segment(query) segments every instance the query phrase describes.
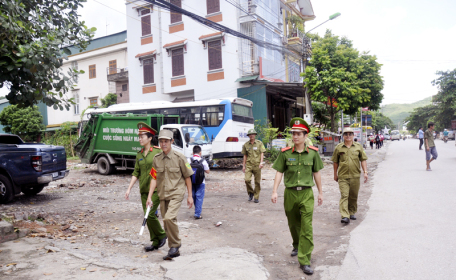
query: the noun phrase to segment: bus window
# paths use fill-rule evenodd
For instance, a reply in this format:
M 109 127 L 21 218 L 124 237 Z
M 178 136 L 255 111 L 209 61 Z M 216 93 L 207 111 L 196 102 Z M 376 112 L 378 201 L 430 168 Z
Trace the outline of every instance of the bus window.
M 160 109 L 160 114 L 167 115 L 178 115 L 179 113 L 179 109 L 177 108 L 167 108 L 163 109 Z
M 146 111 L 148 115 L 149 114 L 159 114 L 159 109 L 150 109 Z
M 205 126 L 218 126 L 223 122 L 224 118 L 224 106 L 222 105 L 220 106 L 219 106 L 202 107 L 202 125 Z
M 254 124 L 252 123 L 254 123 L 252 108 L 247 106 L 232 103 L 232 109 L 233 121 L 235 121 Z
M 186 107 L 180 109 L 181 123 L 184 124 L 200 124 L 200 112 L 201 108 L 199 107 Z

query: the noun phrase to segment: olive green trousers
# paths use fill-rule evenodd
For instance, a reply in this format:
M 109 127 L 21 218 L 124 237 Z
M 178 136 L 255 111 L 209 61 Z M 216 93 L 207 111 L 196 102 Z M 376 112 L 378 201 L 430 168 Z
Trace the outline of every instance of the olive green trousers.
M 357 203 L 358 195 L 360 187 L 360 178 L 351 178 L 349 179 L 340 179 L 338 180 L 341 196 L 339 206 L 340 213 L 342 218 L 349 218 L 350 215 L 354 215 L 357 211 Z
M 260 185 L 261 181 L 261 170 L 259 166 L 251 167 L 253 166 L 247 164 L 246 166 L 245 173 L 245 180 L 247 192 L 248 194 L 253 193 L 255 199 L 259 199 L 259 197 L 261 189 Z M 252 176 L 253 174 L 254 178 L 255 189 L 252 188 Z
M 313 229 L 312 224 L 314 205 L 314 196 L 312 188 L 307 188 L 299 191 L 285 188 L 284 197 L 284 206 L 286 215 L 288 220 L 288 224 L 293 241 L 293 248 L 298 249 L 298 260 L 301 265 L 310 265 L 311 255 L 314 247 L 313 238 Z
M 152 197 L 153 206 L 150 211 L 147 220 L 147 225 L 149 232 L 151 241 L 153 246 L 158 246 L 160 240 L 166 237 L 166 234 L 161 225 L 155 213 L 160 203 L 160 201 L 157 192 L 154 192 L 153 196 Z M 148 194 L 149 193 L 142 193 L 141 198 L 144 214 L 146 213 L 146 209 L 147 209 L 146 205 Z

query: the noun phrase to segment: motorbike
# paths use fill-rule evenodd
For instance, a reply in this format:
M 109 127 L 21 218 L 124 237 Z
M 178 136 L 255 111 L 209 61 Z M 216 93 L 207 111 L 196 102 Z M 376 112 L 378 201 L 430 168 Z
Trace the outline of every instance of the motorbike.
M 447 144 L 448 138 L 448 136 L 444 136 L 444 140 L 443 138 L 445 144 L 446 142 Z

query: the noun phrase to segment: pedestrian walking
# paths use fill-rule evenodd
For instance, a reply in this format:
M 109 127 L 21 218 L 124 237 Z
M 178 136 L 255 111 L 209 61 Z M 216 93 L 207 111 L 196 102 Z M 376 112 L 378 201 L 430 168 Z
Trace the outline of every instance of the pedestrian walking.
M 155 155 L 161 152 L 160 148 L 152 145 L 155 140 L 156 131 L 144 122 L 140 122 L 137 126 L 138 127 L 139 143 L 143 148 L 137 153 L 136 158 L 135 166 L 130 184 L 125 194 L 125 199 L 129 201 L 129 196 L 132 188 L 139 178 L 139 188 L 143 210 L 146 214 L 146 204 L 150 188 L 151 177 L 150 173 Z M 153 251 L 165 245 L 167 237 L 155 213 L 160 203 L 160 201 L 156 191 L 152 194 L 153 206 L 147 218 L 147 225 L 150 236 L 151 245 L 144 247 L 145 251 Z
M 261 189 L 260 185 L 261 181 L 261 170 L 264 165 L 264 161 L 263 163 L 265 148 L 263 144 L 260 140 L 255 140 L 257 133 L 254 129 L 250 129 L 246 135 L 251 139 L 242 146 L 243 162 L 243 168 L 242 170 L 245 174 L 245 181 L 249 202 L 253 199 L 255 203 L 259 203 L 259 197 Z M 252 182 L 251 184 L 252 174 L 254 178 L 255 189 L 252 188 Z
M 380 146 L 383 147 L 384 141 L 384 135 L 382 134 L 380 134 Z
M 372 132 L 369 137 L 369 140 L 371 149 L 373 149 L 374 141 L 375 143 L 375 138 L 372 134 Z
M 191 166 L 194 173 L 192 176 L 192 195 L 194 203 L 195 208 L 194 219 L 202 219 L 201 212 L 202 214 L 202 208 L 205 192 L 205 174 L 210 174 L 210 169 L 208 164 L 206 160 L 202 156 L 202 150 L 200 146 L 197 145 L 193 147 L 193 156 L 188 160 Z
M 360 187 L 360 173 L 361 175 L 360 162 L 364 173 L 364 183 L 366 183 L 368 179 L 367 162 L 367 156 L 363 148 L 359 143 L 353 142 L 354 133 L 352 129 L 350 128 L 345 130 L 343 136 L 345 142 L 337 144 L 332 157 L 334 173 L 334 180 L 338 182 L 341 195 L 339 205 L 339 209 L 341 216 L 341 222 L 346 224 L 350 223 L 350 220 L 356 220 L 357 204 L 358 195 Z
M 377 133 L 375 137 L 376 149 L 379 149 L 380 147 L 380 138 L 378 134 Z
M 152 196 L 156 188 L 160 201 L 160 209 L 163 220 L 164 228 L 168 238 L 168 242 L 169 250 L 167 255 L 162 259 L 170 260 L 176 257 L 180 256 L 179 248 L 181 247 L 181 240 L 179 236 L 179 229 L 177 223 L 177 217 L 186 189 L 188 193 L 187 204 L 190 209 L 193 205 L 191 176 L 194 172 L 184 155 L 172 149 L 173 137 L 173 132 L 165 129 L 160 131 L 158 139 L 162 152 L 157 154 L 154 158 L 152 168 L 150 172 L 152 179 L 150 185 L 150 189 L 146 205 L 151 207 L 156 203 L 152 201 Z
M 428 128 L 424 134 L 424 138 L 426 153 L 426 170 L 428 171 L 432 171 L 430 165 L 431 162 L 437 159 L 438 155 L 434 141 L 434 125 L 433 121 L 428 123 Z
M 320 171 L 324 166 L 316 147 L 306 145 L 305 141 L 308 136 L 309 126 L 302 118 L 293 118 L 290 123 L 292 138 L 294 146 L 282 149 L 272 168 L 277 171 L 275 177 L 273 191 L 271 198 L 272 203 L 277 203 L 277 190 L 283 176 L 285 185 L 284 196 L 284 206 L 289 228 L 293 241 L 293 249 L 290 256 L 298 256 L 298 260 L 301 268 L 305 274 L 312 275 L 313 271 L 311 267 L 311 254 L 314 248 L 312 223 L 314 206 L 314 194 L 312 188 L 316 183 L 318 190 L 318 206 L 322 205 L 323 201 L 323 197 Z
M 419 144 L 419 150 L 422 150 L 422 148 L 424 141 L 424 134 L 423 129 L 424 128 L 420 127 L 418 132 Z

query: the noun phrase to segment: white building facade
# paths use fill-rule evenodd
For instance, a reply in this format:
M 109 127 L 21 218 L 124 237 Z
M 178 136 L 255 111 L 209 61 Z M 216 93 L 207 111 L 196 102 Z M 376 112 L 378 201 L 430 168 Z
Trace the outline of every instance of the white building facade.
M 118 102 L 129 102 L 128 92 L 128 73 L 127 35 L 127 31 L 117 33 L 92 40 L 86 50 L 81 52 L 75 47 L 70 47 L 73 54 L 68 57 L 68 60 L 64 60 L 62 68 L 65 73 L 71 68 L 75 68 L 79 70 L 84 70 L 85 74 L 80 74 L 74 84 L 74 88 L 66 95 L 70 98 L 74 98 L 76 104 L 71 106 L 70 111 L 55 109 L 48 107 L 48 128 L 57 127 L 66 122 L 76 123 L 80 121 L 82 112 L 91 105 L 97 106 L 101 106 L 101 99 L 105 97 L 108 93 L 117 93 L 118 97 Z

